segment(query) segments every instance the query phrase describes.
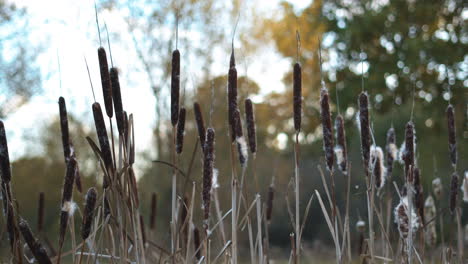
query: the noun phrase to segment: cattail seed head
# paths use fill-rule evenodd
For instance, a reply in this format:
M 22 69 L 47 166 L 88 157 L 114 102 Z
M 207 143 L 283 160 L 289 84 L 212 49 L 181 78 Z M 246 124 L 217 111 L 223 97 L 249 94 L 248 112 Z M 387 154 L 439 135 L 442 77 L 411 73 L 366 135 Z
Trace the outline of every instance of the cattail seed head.
M 464 177 L 461 189 L 463 193 L 463 201 L 466 203 L 468 203 L 468 171 L 465 171 L 464 176 Z
M 62 196 L 62 211 L 64 211 L 65 205 L 65 203 L 70 202 L 71 202 L 72 198 L 73 190 L 73 185 L 75 180 L 75 176 L 77 165 L 77 163 L 75 159 L 70 159 L 68 163 L 67 162 L 66 174 L 64 180 Z
M 186 113 L 186 109 L 182 107 L 181 109 L 180 107 L 179 120 L 177 124 L 176 145 L 176 152 L 177 154 L 181 154 L 183 149 L 183 145 L 185 129 L 185 123 Z
M 171 82 L 171 121 L 173 126 L 177 125 L 178 120 L 179 110 L 179 105 L 180 83 L 180 53 L 177 49 L 173 51 L 172 56 Z
M 97 193 L 96 189 L 93 187 L 88 189 L 86 196 L 85 208 L 84 210 L 82 223 L 81 234 L 82 239 L 85 240 L 89 237 L 93 220 L 94 215 L 94 211 L 97 199 Z
M 403 239 L 408 238 L 409 230 L 412 229 L 413 237 L 419 227 L 419 219 L 417 215 L 414 210 L 413 206 L 411 212 L 409 212 L 408 200 L 408 199 L 405 195 L 395 209 L 394 213 L 395 215 L 395 223 L 397 224 L 400 235 Z M 408 214 L 409 213 L 411 214 L 411 222 Z
M 128 138 L 128 116 L 126 111 L 123 111 L 124 115 L 124 137 L 126 141 Z
M 253 111 L 253 104 L 251 100 L 246 98 L 245 103 L 245 111 L 247 127 L 248 140 L 249 146 L 251 153 L 256 153 L 257 149 L 256 138 L 256 134 L 255 119 Z
M 267 202 L 266 217 L 268 224 L 271 220 L 272 216 L 273 205 L 274 195 L 274 188 L 273 184 L 269 186 L 268 193 Z
M 195 256 L 197 260 L 200 260 L 201 258 L 201 254 L 200 233 L 198 228 L 196 227 L 195 226 L 193 233 L 194 231 L 194 242 Z
M 449 152 L 450 160 L 452 164 L 453 167 L 456 167 L 457 159 L 456 138 L 455 118 L 454 113 L 454 108 L 450 103 L 446 111 L 447 116 L 448 136 Z
M 113 114 L 112 95 L 112 88 L 109 70 L 106 53 L 104 48 L 99 46 L 98 51 L 98 55 L 100 70 L 101 81 L 105 106 L 106 111 L 108 118 L 112 118 Z
M 403 159 L 405 163 L 405 171 L 406 177 L 410 177 L 410 168 L 414 167 L 415 163 L 415 132 L 414 125 L 412 121 L 410 121 L 406 124 L 405 133 L 405 146 L 403 155 Z
M 66 105 L 65 100 L 63 97 L 59 97 L 59 102 L 58 100 L 59 106 L 60 127 L 61 129 L 62 141 L 64 154 L 65 162 L 67 162 L 70 157 L 71 153 L 70 146 L 69 129 L 68 124 L 68 119 Z
M 215 133 L 213 128 L 208 128 L 206 135 L 206 140 L 204 156 L 203 165 L 203 186 L 202 195 L 204 214 L 204 220 L 206 221 L 209 219 L 210 213 L 211 191 L 213 174 L 214 158 Z
M 425 239 L 426 243 L 430 246 L 435 246 L 437 241 L 436 222 L 436 210 L 435 203 L 433 197 L 429 195 L 426 199 L 424 203 L 424 209 L 425 213 L 424 218 L 424 223 L 426 223 L 425 230 Z
M 298 62 L 294 64 L 293 77 L 293 108 L 294 126 L 296 133 L 300 131 L 301 127 L 302 107 L 302 79 L 301 66 Z
M 44 219 L 45 203 L 45 196 L 44 192 L 40 192 L 39 194 L 38 209 L 38 223 L 37 228 L 38 232 L 42 232 L 44 223 Z
M 36 261 L 40 264 L 52 264 L 52 263 L 45 249 L 39 241 L 39 240 L 35 238 L 28 224 L 24 219 L 20 219 L 19 224 L 19 229 L 21 232 L 24 239 Z
M 93 113 L 98 139 L 100 146 L 102 154 L 102 157 L 107 170 L 111 169 L 113 165 L 112 164 L 112 157 L 111 150 L 107 133 L 105 122 L 103 117 L 101 108 L 99 103 L 95 102 L 92 106 Z
M 442 186 L 441 179 L 439 178 L 435 178 L 432 182 L 432 184 L 433 192 L 437 200 L 441 200 L 440 199 L 442 195 L 443 188 Z
M 199 103 L 195 102 L 194 105 L 194 113 L 198 131 L 200 144 L 202 148 L 203 151 L 204 149 L 206 134 L 203 116 L 202 113 Z
M 369 112 L 369 105 L 368 96 L 366 92 L 361 92 L 358 102 L 359 108 L 359 119 L 358 117 L 359 123 L 361 143 L 361 149 L 364 167 L 366 174 L 368 174 L 368 170 L 370 153 L 371 139 L 370 131 Z
M 0 173 L 3 183 L 8 184 L 11 180 L 11 173 L 9 156 L 7 140 L 3 121 L 0 121 Z
M 388 176 L 390 177 L 392 173 L 393 169 L 393 164 L 394 162 L 397 158 L 398 152 L 398 148 L 396 144 L 396 138 L 395 131 L 393 127 L 392 127 L 387 131 L 386 142 L 386 164 Z
M 373 176 L 376 188 L 380 189 L 384 186 L 386 178 L 386 169 L 384 165 L 383 156 L 383 152 L 381 148 L 377 146 L 373 145 L 372 144 L 370 151 L 370 162 L 369 166 Z
M 245 139 L 243 135 L 242 122 L 240 117 L 240 113 L 238 109 L 236 109 L 234 113 L 234 130 L 238 151 L 238 153 L 239 161 L 242 167 L 246 167 L 247 155 L 248 157 L 247 145 Z
M 320 101 L 321 111 L 321 116 L 323 136 L 323 144 L 325 153 L 326 163 L 329 171 L 333 171 L 334 156 L 334 152 L 333 131 L 331 115 L 329 101 L 329 94 L 327 88 L 321 88 L 321 97 Z
M 421 219 L 423 225 L 425 224 L 424 219 L 425 221 L 424 212 L 424 200 L 423 187 L 421 182 L 421 178 L 420 171 L 418 168 L 414 168 L 413 171 L 414 182 L 415 196 L 415 205 L 418 212 L 418 214 Z
M 231 55 L 230 63 L 230 67 L 228 73 L 228 118 L 229 124 L 231 128 L 231 139 L 232 143 L 236 138 L 235 131 L 235 122 L 234 118 L 235 112 L 238 108 L 237 101 L 237 72 L 235 64 L 234 52 L 232 52 Z
M 152 193 L 151 200 L 150 217 L 150 230 L 154 230 L 156 226 L 157 205 L 157 195 L 156 193 Z
M 335 154 L 336 156 L 338 168 L 340 169 L 342 173 L 346 175 L 347 173 L 347 151 L 346 134 L 344 126 L 344 120 L 342 116 L 338 115 L 335 120 L 336 140 L 336 145 L 334 149 Z
M 116 119 L 118 130 L 120 135 L 124 135 L 124 114 L 122 100 L 121 94 L 121 90 L 118 73 L 118 69 L 114 67 L 113 66 L 110 70 L 110 75 L 112 87 L 112 91 L 113 101 Z
M 455 172 L 454 172 L 451 177 L 450 195 L 450 199 L 449 203 L 450 211 L 452 214 L 455 212 L 457 205 L 458 188 L 459 188 L 458 184 L 459 180 L 458 174 Z

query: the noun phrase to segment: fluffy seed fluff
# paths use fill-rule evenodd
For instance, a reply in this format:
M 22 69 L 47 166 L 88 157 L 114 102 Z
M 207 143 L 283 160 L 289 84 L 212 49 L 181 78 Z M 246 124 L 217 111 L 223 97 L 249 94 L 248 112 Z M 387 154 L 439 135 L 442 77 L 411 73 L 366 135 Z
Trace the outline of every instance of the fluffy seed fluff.
M 442 189 L 443 191 L 441 180 L 440 178 L 435 178 L 432 182 L 432 184 L 433 192 L 437 200 L 441 200 L 440 199 L 442 195 Z
M 437 241 L 436 222 L 436 210 L 435 203 L 433 197 L 429 195 L 425 201 L 424 205 L 425 211 L 424 217 L 426 225 L 425 230 L 425 237 L 426 243 L 430 246 L 435 246 L 435 245 Z
M 463 193 L 463 201 L 466 203 L 468 203 L 468 171 L 465 171 L 464 176 L 463 183 L 461 189 Z
M 408 199 L 405 195 L 401 200 L 399 204 L 396 207 L 394 211 L 395 223 L 397 224 L 400 235 L 404 240 L 408 237 L 410 229 L 412 229 L 413 237 L 419 227 L 419 219 L 413 207 L 411 209 L 411 223 L 410 218 L 408 214 L 409 210 L 408 203 Z
M 359 220 L 358 222 L 357 220 L 356 227 L 357 231 L 361 233 L 363 233 L 365 230 L 365 225 L 366 225 L 364 221 L 363 220 Z
M 370 162 L 369 167 L 371 172 L 374 177 L 375 182 L 375 186 L 379 189 L 380 189 L 384 186 L 386 177 L 386 168 L 384 165 L 384 157 L 382 149 L 378 146 L 372 145 L 370 151 Z

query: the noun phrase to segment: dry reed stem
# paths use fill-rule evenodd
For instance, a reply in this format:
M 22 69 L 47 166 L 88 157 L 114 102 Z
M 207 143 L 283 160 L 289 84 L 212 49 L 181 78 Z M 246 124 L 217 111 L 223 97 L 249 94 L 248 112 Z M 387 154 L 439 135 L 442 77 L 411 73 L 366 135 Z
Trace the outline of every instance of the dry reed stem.
M 456 134 L 455 119 L 454 109 L 453 105 L 449 104 L 446 111 L 447 119 L 448 136 L 449 154 L 450 160 L 452 164 L 453 167 L 456 168 L 457 160 L 456 138 Z

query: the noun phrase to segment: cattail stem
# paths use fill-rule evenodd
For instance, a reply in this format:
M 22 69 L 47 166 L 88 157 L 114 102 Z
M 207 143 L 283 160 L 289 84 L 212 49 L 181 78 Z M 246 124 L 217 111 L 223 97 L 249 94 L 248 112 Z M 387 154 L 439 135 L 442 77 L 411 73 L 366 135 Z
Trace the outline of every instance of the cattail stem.
M 300 263 L 300 207 L 300 187 L 299 164 L 299 142 L 298 135 L 300 134 L 296 130 L 295 139 L 294 155 L 295 161 L 295 171 L 294 169 L 295 175 L 295 240 L 296 238 L 295 246 L 294 261 L 296 264 Z

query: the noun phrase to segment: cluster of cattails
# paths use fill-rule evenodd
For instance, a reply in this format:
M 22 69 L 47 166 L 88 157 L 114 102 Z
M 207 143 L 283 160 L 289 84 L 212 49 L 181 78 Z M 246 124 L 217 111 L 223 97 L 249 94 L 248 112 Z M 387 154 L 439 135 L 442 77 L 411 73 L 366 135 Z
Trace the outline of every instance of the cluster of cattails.
M 401 199 L 399 204 L 396 207 L 394 211 L 395 217 L 395 222 L 397 225 L 401 238 L 407 239 L 411 229 L 413 235 L 416 233 L 420 225 L 420 221 L 415 211 L 413 205 L 410 212 L 410 207 L 408 201 L 408 197 L 405 196 Z
M 369 170 L 368 171 L 369 165 L 370 154 L 371 140 L 371 135 L 369 115 L 369 103 L 368 96 L 366 92 L 361 92 L 358 99 L 359 111 L 357 118 L 359 130 L 360 130 L 361 146 L 362 157 L 365 171 L 366 175 L 368 174 Z
M 435 202 L 432 196 L 430 194 L 426 199 L 424 203 L 424 212 L 425 234 L 425 239 L 426 243 L 430 246 L 435 246 L 437 241 L 436 222 L 436 209 Z
M 334 153 L 333 131 L 331 115 L 328 88 L 327 90 L 324 86 L 321 90 L 320 99 L 321 119 L 322 123 L 323 139 L 323 146 L 324 148 L 327 167 L 329 171 L 333 170 L 334 157 Z
M 348 170 L 347 146 L 346 139 L 346 134 L 344 124 L 344 120 L 341 114 L 338 114 L 335 120 L 336 142 L 336 146 L 335 144 L 334 150 L 336 157 L 336 161 L 339 169 L 342 173 L 346 175 Z
M 384 186 L 387 172 L 386 173 L 386 168 L 384 165 L 384 155 L 382 150 L 379 146 L 372 145 L 370 149 L 370 159 L 369 170 L 374 178 L 375 187 L 379 189 L 380 189 Z
M 211 193 L 213 177 L 214 155 L 215 133 L 213 128 L 208 128 L 206 134 L 206 141 L 204 153 L 203 166 L 203 184 L 202 197 L 204 213 L 203 215 L 204 217 L 205 223 L 207 226 L 210 213 Z

